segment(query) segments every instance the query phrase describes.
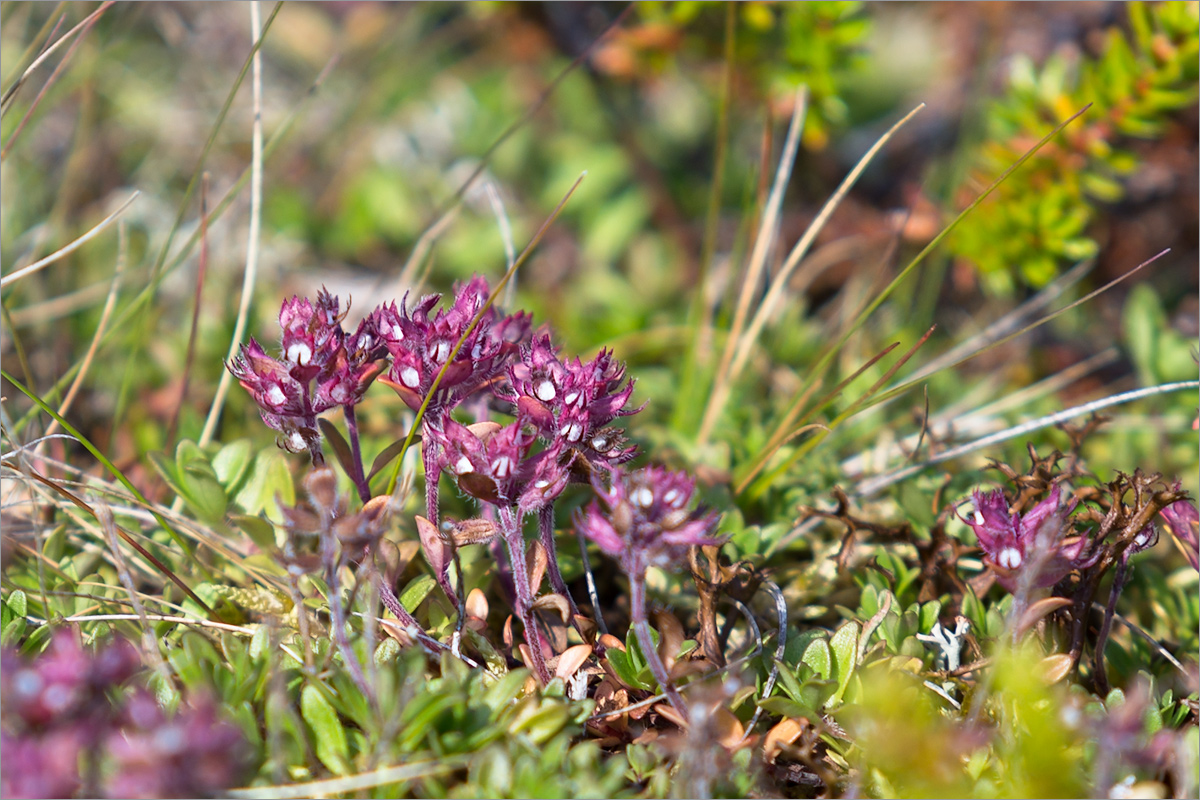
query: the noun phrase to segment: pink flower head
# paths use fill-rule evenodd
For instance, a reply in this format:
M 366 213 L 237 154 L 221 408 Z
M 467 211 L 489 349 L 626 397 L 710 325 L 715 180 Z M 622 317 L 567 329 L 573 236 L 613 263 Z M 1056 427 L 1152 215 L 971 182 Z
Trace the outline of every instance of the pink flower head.
M 294 297 L 284 302 L 279 317 L 282 333 L 280 358 L 271 358 L 255 339 L 242 346 L 239 355 L 227 367 L 252 396 L 266 424 L 281 433 L 279 445 L 291 452 L 320 452 L 320 436 L 316 420 L 318 414 L 335 407 L 357 404 L 382 367 L 379 361 L 386 353 L 386 348 L 378 333 L 374 315 L 362 321 L 353 336 L 347 336 L 340 326 L 343 316 L 338 298 L 321 289 L 315 304 L 305 298 Z
M 720 516 L 703 508 L 688 510 L 695 488 L 694 482 L 683 472 L 673 472 L 662 467 L 652 466 L 627 473 L 619 467 L 611 468 L 611 483 L 608 489 L 593 480 L 600 503 L 592 502 L 585 512 L 576 516 L 576 527 L 606 553 L 620 561 L 623 569 L 630 575 L 639 575 L 650 565 L 666 567 L 683 559 L 687 546 L 720 545 L 724 538 L 714 535 Z
M 523 313 L 503 318 L 492 307 L 486 312 L 451 359 L 454 349 L 486 302 L 489 292 L 487 280 L 478 276 L 457 288 L 452 306 L 429 315 L 442 297 L 436 294 L 425 296 L 410 313 L 403 301 L 398 310 L 394 303 L 378 308 L 373 321 L 392 358 L 392 366 L 384 382 L 393 388 L 410 408 L 418 410 L 447 361 L 451 361 L 426 412 L 436 417 L 448 411 L 499 376 L 521 341 L 527 337 L 530 325 L 528 316 Z
M 642 408 L 626 409 L 635 383 L 632 378 L 622 386 L 625 376 L 625 365 L 614 359 L 611 351 L 603 350 L 592 360 L 586 363 L 578 359 L 561 361 L 548 336 L 540 336 L 522 350 L 522 359 L 509 368 L 510 387 L 503 391 L 503 396 L 515 404 L 518 418 L 533 424 L 548 445 L 569 449 L 571 456 L 580 455 L 590 464 L 612 466 L 627 462 L 636 455 L 636 447 L 624 447 L 625 441 L 619 429 L 605 427 L 616 418 L 637 413 Z
M 1200 515 L 1195 504 L 1187 500 L 1179 500 L 1163 508 L 1160 514 L 1191 564 L 1193 568 L 1200 569 Z M 1181 483 L 1177 482 L 1173 488 L 1177 491 L 1181 489 Z
M 295 297 L 283 303 L 279 317 L 279 323 L 282 330 L 281 348 L 284 360 L 289 366 L 292 376 L 303 384 L 316 377 L 335 356 L 342 342 L 344 334 L 340 324 L 344 314 L 339 312 L 339 300 L 322 288 L 315 304 L 304 298 Z
M 432 431 L 440 450 L 442 467 L 453 477 L 464 492 L 480 500 L 504 507 L 516 507 L 523 513 L 539 509 L 555 499 L 567 483 L 566 469 L 558 466 L 557 452 L 545 451 L 530 457 L 529 452 L 536 438 L 517 421 L 501 428 L 491 423 L 468 427 L 447 417 L 441 431 Z
M 1023 514 L 1010 513 L 1003 492 L 998 490 L 984 494 L 978 491 L 973 493 L 974 512 L 971 518 L 963 520 L 974 530 L 984 554 L 984 563 L 995 573 L 998 583 L 1010 592 L 1015 591 L 1020 574 L 1032 563 L 1038 571 L 1033 585 L 1038 588 L 1051 587 L 1076 567 L 1087 541 L 1084 536 L 1063 537 L 1069 526 L 1067 519 L 1076 506 L 1074 501 L 1064 507 L 1060 502 L 1060 487 L 1055 485 L 1048 497 Z

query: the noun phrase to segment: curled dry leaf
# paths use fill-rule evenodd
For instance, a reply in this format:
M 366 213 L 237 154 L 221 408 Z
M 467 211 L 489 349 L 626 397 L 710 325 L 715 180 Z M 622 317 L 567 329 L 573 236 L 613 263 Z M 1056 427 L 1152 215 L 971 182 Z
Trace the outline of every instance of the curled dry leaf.
M 568 622 L 571 616 L 569 603 L 566 598 L 561 595 L 554 593 L 549 593 L 538 598 L 532 603 L 532 608 L 537 609 L 545 609 L 550 608 L 558 612 L 564 624 Z
M 1047 685 L 1053 684 L 1065 678 L 1075 664 L 1070 654 L 1062 653 L 1048 656 L 1040 661 L 1034 668 L 1034 674 Z
M 1072 599 L 1061 597 L 1046 597 L 1030 605 L 1021 615 L 1017 623 L 1016 632 L 1018 637 L 1022 636 L 1044 618 L 1055 611 L 1073 604 Z
M 604 649 L 616 649 L 624 652 L 626 648 L 623 642 L 622 642 L 614 636 L 606 633 L 600 636 L 599 643 Z
M 679 652 L 685 637 L 683 626 L 675 615 L 665 610 L 660 610 L 654 614 L 655 624 L 660 634 L 660 642 L 658 647 L 659 655 L 667 669 L 671 670 L 675 664 L 676 656 Z
M 489 610 L 489 605 L 486 596 L 482 590 L 477 587 L 471 590 L 466 599 L 465 604 L 466 613 L 471 617 L 486 621 Z
M 681 728 L 687 728 L 687 723 L 675 708 L 666 703 L 658 703 L 653 706 L 653 710 L 659 715 Z M 630 716 L 638 720 L 648 709 L 644 707 L 631 712 Z
M 731 751 L 738 749 L 743 745 L 745 730 L 741 721 L 724 705 L 719 705 L 711 713 L 708 720 L 709 729 L 713 736 L 722 746 Z
M 460 546 L 489 543 L 498 535 L 499 529 L 495 522 L 482 519 L 471 519 L 458 522 L 447 520 L 444 524 L 448 526 L 455 545 Z
M 454 556 L 454 549 L 453 542 L 439 530 L 437 526 L 423 516 L 417 515 L 415 519 L 421 544 L 432 569 L 435 575 L 443 575 L 447 569 Z
M 784 746 L 794 743 L 800 736 L 809 723 L 806 719 L 784 718 L 766 733 L 763 743 L 763 758 L 766 763 L 773 764 L 777 756 Z
M 592 653 L 592 646 L 585 644 L 579 644 L 569 648 L 559 657 L 555 672 L 556 677 L 566 680 L 575 674 Z
M 549 562 L 548 554 L 540 541 L 534 540 L 527 552 L 527 559 L 530 590 L 536 593 L 541 584 Z M 569 619 L 569 613 L 565 619 Z
M 485 442 L 504 426 L 492 421 L 484 421 L 465 426 L 477 438 L 481 441 Z

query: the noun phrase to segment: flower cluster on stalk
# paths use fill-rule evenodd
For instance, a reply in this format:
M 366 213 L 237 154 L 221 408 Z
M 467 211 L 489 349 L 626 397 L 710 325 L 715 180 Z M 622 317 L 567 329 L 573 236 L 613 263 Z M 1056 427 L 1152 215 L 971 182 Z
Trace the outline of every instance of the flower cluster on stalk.
M 581 520 L 580 531 L 620 561 L 639 589 L 646 567 L 677 559 L 689 545 L 716 544 L 716 514 L 689 509 L 696 487 L 686 475 L 655 467 L 628 473 L 621 467 L 638 454 L 614 421 L 642 410 L 630 405 L 635 383 L 612 352 L 604 349 L 590 359 L 564 358 L 545 330 L 533 336 L 528 314 L 506 315 L 489 305 L 488 281 L 477 277 L 457 287 L 446 306 L 438 293 L 377 306 L 350 335 L 341 328 L 344 315 L 337 298 L 322 290 L 315 303 L 295 298 L 284 304 L 279 319 L 282 335 L 279 356 L 271 356 L 253 339 L 229 368 L 256 401 L 267 424 L 281 433 L 280 444 L 291 451 L 310 451 L 315 467 L 322 464 L 318 414 L 340 405 L 345 411 L 351 455 L 334 448 L 358 489 L 366 511 L 375 500 L 364 476 L 353 409 L 376 376 L 419 416 L 422 461 L 425 474 L 426 516 L 415 518 L 421 544 L 438 582 L 464 619 L 463 588 L 450 578 L 457 546 L 501 538 L 514 591 L 515 609 L 524 629 L 532 667 L 542 681 L 550 679 L 545 660 L 550 655 L 533 612 L 539 587 L 530 584 L 523 527 L 527 517 L 535 514 L 552 590 L 563 597 L 572 618 L 579 612 L 556 563 L 554 503 L 570 483 L 591 485 L 607 510 L 594 505 Z M 366 558 L 381 530 L 373 524 L 361 543 L 330 534 L 365 519 L 332 502 L 310 504 L 286 510 L 290 532 L 320 529 L 327 571 L 335 551 L 351 561 Z M 440 525 L 438 482 L 442 473 L 484 509 L 478 519 Z M 490 410 L 510 411 L 511 422 L 491 421 Z M 380 588 L 386 602 L 393 609 L 391 587 Z M 488 531 L 488 536 L 459 535 L 466 529 Z
M 1023 514 L 1009 512 L 1008 502 L 1001 490 L 984 493 L 977 491 L 973 493 L 974 512 L 965 520 L 974 531 L 984 555 L 984 562 L 994 573 L 999 584 L 1009 591 L 1015 591 L 1019 576 L 1029 576 L 1031 569 L 1037 571 L 1031 578 L 1033 588 L 1051 587 L 1076 568 L 1087 544 L 1086 537 L 1067 535 L 1070 528 L 1068 518 L 1077 503 L 1062 504 L 1060 487 L 1055 485 L 1047 497 Z
M 306 298 L 294 297 L 283 304 L 278 318 L 282 333 L 279 357 L 271 357 L 253 337 L 228 367 L 258 405 L 264 422 L 271 428 L 280 432 L 279 445 L 292 453 L 309 452 L 317 465 L 323 461 L 316 418 L 319 414 L 336 407 L 353 406 L 359 402 L 381 369 L 376 362 L 386 353 L 372 318 L 364 319 L 353 334 L 347 335 L 340 325 L 344 317 L 338 298 L 321 289 L 315 304 Z

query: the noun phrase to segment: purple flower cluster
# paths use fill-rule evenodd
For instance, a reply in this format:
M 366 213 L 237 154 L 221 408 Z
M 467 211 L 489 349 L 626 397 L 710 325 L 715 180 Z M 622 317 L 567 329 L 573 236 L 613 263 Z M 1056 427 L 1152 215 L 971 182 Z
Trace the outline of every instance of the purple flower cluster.
M 668 567 L 682 562 L 688 547 L 720 544 L 724 540 L 714 535 L 719 516 L 702 508 L 688 510 L 696 485 L 684 472 L 673 472 L 662 467 L 652 466 L 632 472 L 613 469 L 611 483 L 607 488 L 597 480 L 595 487 L 596 493 L 603 506 L 594 501 L 575 521 L 579 530 L 605 553 L 619 561 L 624 571 L 631 576 L 643 574 L 649 566 Z
M 279 445 L 293 453 L 308 451 L 317 465 L 323 462 L 316 416 L 335 407 L 351 407 L 359 402 L 381 368 L 376 362 L 386 353 L 372 317 L 363 320 L 354 334 L 347 334 L 340 325 L 345 314 L 339 310 L 339 299 L 322 289 L 315 304 L 304 298 L 294 297 L 283 304 L 279 317 L 282 332 L 280 357 L 271 357 L 255 339 L 242 346 L 240 355 L 227 367 L 254 398 L 266 425 L 280 432 Z
M 531 321 L 523 312 L 508 317 L 489 306 L 489 284 L 480 276 L 457 287 L 448 306 L 439 308 L 441 295 L 425 295 L 410 307 L 407 298 L 375 308 L 352 336 L 342 331 L 338 300 L 323 291 L 315 304 L 297 298 L 285 303 L 279 319 L 283 332 L 280 357 L 271 359 L 254 340 L 230 368 L 259 404 L 265 422 L 283 434 L 281 444 L 294 451 L 309 450 L 318 466 L 321 461 L 316 415 L 337 405 L 343 408 L 350 434 L 351 464 L 339 453 L 366 506 L 374 502 L 362 470 L 353 410 L 376 375 L 420 416 L 427 516 L 416 519 L 422 547 L 443 591 L 456 603 L 460 625 L 465 619 L 463 589 L 449 579 L 457 545 L 474 543 L 439 525 L 438 479 L 444 472 L 461 493 L 481 503 L 481 518 L 467 522 L 498 534 L 497 555 L 506 565 L 534 671 L 544 683 L 550 679 L 545 660 L 554 654 L 540 633 L 534 610 L 539 586 L 531 585 L 523 527 L 528 515 L 536 516 L 550 584 L 574 615 L 579 613 L 559 569 L 556 553 L 554 503 L 570 483 L 592 485 L 600 500 L 578 519 L 578 531 L 620 561 L 633 583 L 639 636 L 650 636 L 645 618 L 644 573 L 650 565 L 667 566 L 693 545 L 716 544 L 717 515 L 689 508 L 696 488 L 686 475 L 654 467 L 626 474 L 622 467 L 638 453 L 613 421 L 642 410 L 630 405 L 635 383 L 611 351 L 603 350 L 591 359 L 563 358 L 547 332 L 531 336 Z M 502 424 L 487 418 L 490 408 L 510 410 L 512 420 Z M 455 419 L 455 411 L 474 420 Z M 295 528 L 299 512 L 290 511 Z
M 593 501 L 585 512 L 576 516 L 576 528 L 608 555 L 617 559 L 630 581 L 630 598 L 633 626 L 650 669 L 677 713 L 686 721 L 690 713 L 671 681 L 665 665 L 658 653 L 648 624 L 645 593 L 645 572 L 651 566 L 670 568 L 683 562 L 687 548 L 694 546 L 719 545 L 725 540 L 715 534 L 720 515 L 701 508 L 689 509 L 695 489 L 695 483 L 684 473 L 653 466 L 630 472 L 610 467 L 611 479 L 606 487 L 597 477 L 593 484 L 600 503 Z
M 1160 513 L 1175 540 L 1194 569 L 1200 570 L 1200 515 L 1195 504 L 1186 500 L 1179 500 L 1165 507 Z M 1177 491 L 1181 489 L 1181 483 L 1177 482 L 1173 488 Z
M 140 690 L 115 705 L 108 696 L 141 669 L 141 660 L 131 644 L 117 639 L 92 656 L 84 650 L 75 631 L 66 628 L 54 634 L 45 653 L 27 662 L 5 649 L 0 674 L 0 698 L 3 711 L 0 738 L 4 768 L 0 776 L 0 795 L 7 797 L 69 797 L 81 792 L 113 797 L 208 797 L 236 783 L 242 772 L 244 743 L 240 731 L 218 719 L 211 703 L 183 710 L 168 720 L 150 693 Z
M 984 553 L 984 562 L 994 573 L 998 583 L 1010 592 L 1015 592 L 1020 576 L 1030 576 L 1033 588 L 1051 587 L 1077 567 L 1087 544 L 1086 537 L 1066 535 L 1070 528 L 1068 518 L 1077 503 L 1062 504 L 1060 487 L 1055 485 L 1047 498 L 1023 514 L 1009 513 L 1008 503 L 1001 489 L 984 494 L 978 491 L 973 494 L 974 512 L 966 521 L 972 528 Z M 1036 574 L 1030 575 L 1029 569 L 1035 570 Z
M 457 289 L 452 306 L 430 315 L 442 296 L 435 294 L 424 296 L 410 312 L 403 299 L 398 310 L 394 302 L 377 308 L 370 318 L 391 359 L 391 366 L 383 382 L 390 386 L 411 409 L 418 410 L 428 397 L 426 418 L 438 422 L 450 411 L 501 375 L 521 343 L 528 338 L 531 324 L 529 316 L 523 313 L 502 317 L 493 307 L 488 309 L 472 329 L 471 325 L 487 301 L 489 288 L 485 278 L 477 277 Z M 432 385 L 444 368 L 446 372 L 435 390 Z M 463 345 L 454 352 L 461 339 Z

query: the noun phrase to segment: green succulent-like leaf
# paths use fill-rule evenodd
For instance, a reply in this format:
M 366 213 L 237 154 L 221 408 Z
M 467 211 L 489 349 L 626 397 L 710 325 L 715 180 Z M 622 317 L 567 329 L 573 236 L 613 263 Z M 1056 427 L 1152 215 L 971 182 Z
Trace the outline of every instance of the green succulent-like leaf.
M 310 684 L 304 687 L 301 693 L 301 715 L 312 731 L 314 749 L 319 760 L 332 772 L 339 775 L 347 775 L 351 770 L 349 759 L 349 750 L 345 730 L 335 710 L 317 686 Z

